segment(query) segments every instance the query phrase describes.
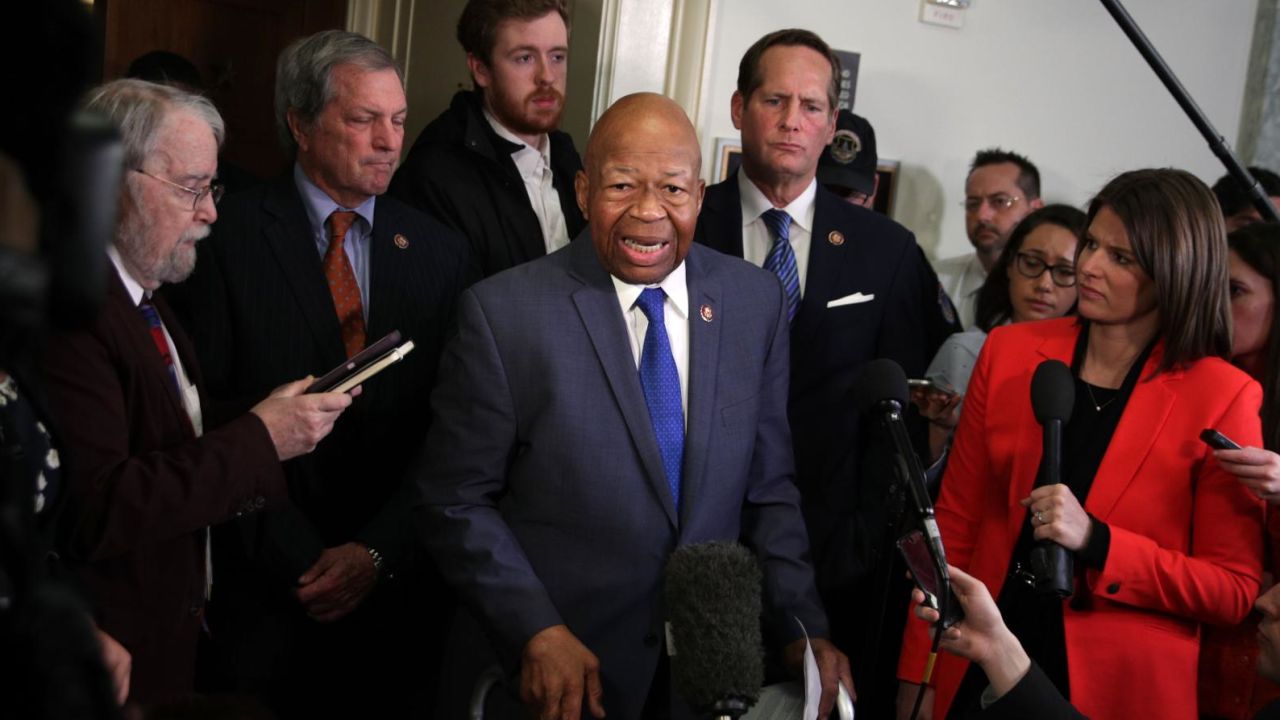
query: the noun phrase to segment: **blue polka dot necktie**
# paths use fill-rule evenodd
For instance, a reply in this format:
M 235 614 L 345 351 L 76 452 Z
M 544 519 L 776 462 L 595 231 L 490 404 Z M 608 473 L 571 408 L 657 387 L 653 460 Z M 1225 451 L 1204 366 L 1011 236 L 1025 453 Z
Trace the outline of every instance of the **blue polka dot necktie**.
M 789 241 L 789 231 L 792 220 L 791 216 L 783 210 L 772 208 L 762 214 L 761 218 L 774 238 L 774 242 L 764 262 L 764 268 L 778 276 L 786 293 L 788 304 L 788 321 L 793 320 L 800 303 L 800 289 L 798 281 L 798 272 L 795 255 Z
M 639 369 L 639 376 L 650 418 L 662 459 L 665 473 L 676 509 L 679 510 L 684 438 L 684 421 L 679 377 L 666 330 L 664 314 L 665 292 L 659 288 L 646 288 L 641 294 L 636 304 L 646 316 L 649 324 L 644 340 Z

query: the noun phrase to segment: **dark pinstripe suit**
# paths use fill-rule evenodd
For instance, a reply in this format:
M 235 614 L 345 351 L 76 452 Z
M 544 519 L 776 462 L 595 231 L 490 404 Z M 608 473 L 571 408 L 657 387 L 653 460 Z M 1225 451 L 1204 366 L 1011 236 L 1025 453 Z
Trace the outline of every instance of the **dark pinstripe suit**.
M 428 397 L 435 377 L 439 351 L 452 321 L 455 300 L 469 279 L 469 257 L 465 243 L 442 224 L 386 195 L 376 200 L 369 261 L 368 342 L 396 328 L 417 345 L 404 362 L 372 380 L 315 453 L 287 463 L 292 506 L 230 529 L 214 540 L 222 566 L 212 612 L 215 638 L 241 638 L 261 665 L 235 657 L 236 684 L 242 688 L 275 681 L 303 660 L 331 660 L 344 651 L 364 670 L 381 631 L 366 631 L 369 622 L 397 636 L 411 627 L 394 620 L 423 576 L 408 523 L 411 487 L 402 480 L 424 437 L 428 419 Z M 245 406 L 289 379 L 327 371 L 345 359 L 335 312 L 304 206 L 291 177 L 227 199 L 209 240 L 202 244 L 195 274 L 170 294 L 196 344 L 211 395 Z M 382 553 L 397 580 L 383 583 L 358 611 L 325 629 L 304 618 L 292 594 L 296 578 L 312 565 L 323 548 L 359 540 Z M 285 650 L 287 662 L 273 667 L 269 653 Z M 314 645 L 299 639 L 332 636 Z M 316 677 L 299 677 L 298 684 L 315 683 Z M 384 691 L 390 678 L 377 681 Z

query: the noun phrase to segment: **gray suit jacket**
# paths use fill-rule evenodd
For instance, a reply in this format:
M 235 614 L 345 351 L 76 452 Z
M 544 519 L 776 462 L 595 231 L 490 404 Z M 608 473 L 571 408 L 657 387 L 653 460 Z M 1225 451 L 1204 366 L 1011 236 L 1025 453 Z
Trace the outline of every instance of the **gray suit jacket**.
M 448 579 L 458 588 L 472 616 L 459 623 L 449 657 L 459 663 L 479 645 L 514 672 L 525 642 L 543 628 L 563 623 L 599 657 L 609 718 L 639 717 L 657 664 L 664 618 L 660 593 L 667 556 L 679 544 L 740 539 L 758 553 L 764 567 L 766 623 L 780 642 L 798 637 L 794 614 L 814 636 L 827 634 L 826 619 L 813 586 L 806 531 L 800 514 L 786 414 L 788 382 L 788 330 L 780 286 L 773 276 L 740 260 L 694 245 L 685 261 L 691 308 L 688 416 L 680 514 L 670 497 L 615 290 L 586 232 L 564 250 L 485 280 L 461 296 L 458 334 L 443 356 L 421 486 L 420 529 Z M 459 693 L 470 689 L 461 677 Z

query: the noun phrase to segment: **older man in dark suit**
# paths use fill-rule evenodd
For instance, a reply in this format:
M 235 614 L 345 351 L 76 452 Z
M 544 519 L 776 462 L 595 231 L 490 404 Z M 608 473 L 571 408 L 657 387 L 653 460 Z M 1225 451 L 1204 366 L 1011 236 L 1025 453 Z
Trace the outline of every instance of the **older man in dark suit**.
M 215 533 L 215 547 L 227 559 L 221 591 L 211 608 L 213 681 L 262 694 L 279 716 L 405 716 L 427 703 L 439 657 L 433 637 L 449 605 L 441 583 L 419 557 L 409 518 L 411 489 L 406 472 L 426 433 L 428 397 L 455 300 L 469 279 L 469 255 L 464 241 L 438 222 L 384 194 L 399 159 L 406 108 L 402 74 L 389 55 L 372 41 L 353 33 L 325 31 L 296 42 L 282 53 L 277 70 L 277 123 L 297 159 L 288 177 L 227 199 L 197 271 L 180 291 L 179 309 L 191 330 L 214 396 L 245 402 L 291 374 L 324 373 L 394 329 L 416 344 L 403 363 L 364 383 L 363 393 L 313 456 L 287 466 L 292 505 Z
M 892 697 L 880 706 L 875 688 L 892 686 L 892 658 L 877 657 L 879 647 L 896 654 L 895 631 L 886 631 L 878 644 L 875 637 L 885 617 L 901 628 L 907 589 L 884 561 L 893 559 L 887 541 L 891 514 L 886 489 L 889 472 L 860 472 L 868 444 L 849 396 L 864 363 L 885 356 L 898 362 L 911 377 L 920 377 L 942 340 L 958 327 L 951 306 L 911 233 L 883 215 L 846 203 L 816 182 L 817 162 L 835 133 L 838 61 L 823 40 L 808 30 L 781 30 L 759 39 L 743 56 L 731 110 L 743 141 L 743 164 L 736 176 L 709 188 L 699 224 L 699 242 L 762 266 L 778 275 L 787 294 L 791 341 L 790 418 L 795 445 L 797 476 L 813 544 L 819 584 L 830 612 L 835 640 L 855 658 L 855 676 L 864 689 L 861 709 L 878 718 L 892 707 Z M 901 584 L 887 607 L 872 580 Z
M 443 571 L 465 599 L 449 648 L 463 694 L 479 669 L 498 661 L 515 677 L 525 704 L 539 717 L 578 717 L 580 711 L 618 719 L 683 716 L 689 711 L 669 696 L 663 644 L 662 574 L 670 552 L 679 544 L 741 538 L 757 552 L 764 566 L 768 626 L 797 662 L 803 648 L 797 616 L 815 637 L 826 636 L 826 619 L 813 587 L 806 535 L 792 478 L 791 448 L 785 415 L 788 352 L 785 301 L 774 278 L 742 262 L 691 244 L 704 186 L 698 178 L 699 152 L 693 128 L 677 105 L 658 95 L 633 95 L 619 101 L 599 119 L 588 144 L 585 170 L 576 179 L 578 201 L 589 221 L 589 234 L 556 253 L 492 277 L 462 295 L 458 336 L 444 356 L 421 483 L 423 502 L 420 526 Z M 837 676 L 849 684 L 848 661 L 825 640 L 815 640 L 827 709 L 833 703 Z M 518 706 L 503 696 L 489 706 L 490 717 L 520 717 Z
M 44 356 L 48 396 L 66 456 L 66 544 L 71 563 L 100 607 L 102 628 L 120 641 L 133 656 L 131 699 L 143 705 L 182 698 L 193 690 L 197 638 L 210 581 L 206 527 L 284 500 L 286 489 L 280 461 L 307 453 L 326 435 L 351 398 L 341 394 L 302 395 L 306 380 L 289 383 L 226 424 L 215 424 L 191 345 L 161 298 L 152 294 L 161 284 L 180 281 L 192 271 L 196 244 L 217 216 L 216 158 L 224 127 L 214 107 L 202 97 L 142 81 L 126 80 L 108 84 L 92 93 L 88 106 L 121 126 L 126 172 L 115 241 L 108 251 L 113 267 L 101 316 L 88 329 L 54 335 Z

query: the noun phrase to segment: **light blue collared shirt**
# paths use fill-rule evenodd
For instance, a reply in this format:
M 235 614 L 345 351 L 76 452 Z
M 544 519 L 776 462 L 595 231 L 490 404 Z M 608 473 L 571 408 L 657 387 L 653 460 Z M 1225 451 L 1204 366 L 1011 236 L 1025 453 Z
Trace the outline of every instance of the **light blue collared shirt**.
M 352 208 L 342 207 L 306 177 L 299 164 L 295 163 L 293 172 L 294 180 L 307 213 L 318 254 L 323 259 L 329 243 L 326 221 L 333 212 L 343 210 L 353 211 L 358 215 L 346 235 L 343 246 L 360 290 L 364 320 L 368 321 L 370 300 L 369 267 L 370 248 L 376 196 L 372 196 L 359 206 Z

